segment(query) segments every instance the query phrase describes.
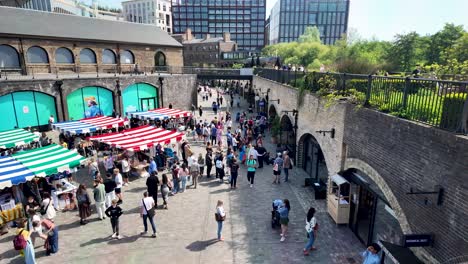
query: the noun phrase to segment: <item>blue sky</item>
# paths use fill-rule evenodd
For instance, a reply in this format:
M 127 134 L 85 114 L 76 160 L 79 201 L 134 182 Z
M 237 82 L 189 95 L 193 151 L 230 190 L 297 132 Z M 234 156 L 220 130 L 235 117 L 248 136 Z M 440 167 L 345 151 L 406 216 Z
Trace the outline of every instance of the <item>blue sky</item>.
M 349 23 L 349 27 L 355 29 L 361 37 L 366 39 L 375 38 L 382 40 L 392 40 L 395 34 L 415 31 L 422 35 L 431 34 L 441 29 L 445 23 L 454 23 L 458 25 L 464 25 L 466 31 L 468 28 L 468 0 L 351 0 L 351 6 Z M 120 0 L 97 0 L 102 5 L 106 5 L 114 7 L 120 7 Z M 271 8 L 277 0 L 267 0 L 267 15 Z

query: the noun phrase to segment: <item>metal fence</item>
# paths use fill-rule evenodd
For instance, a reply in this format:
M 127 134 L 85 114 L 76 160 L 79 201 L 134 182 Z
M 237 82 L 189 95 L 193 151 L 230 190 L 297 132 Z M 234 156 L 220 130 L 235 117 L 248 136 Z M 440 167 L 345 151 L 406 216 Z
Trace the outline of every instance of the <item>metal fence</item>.
M 92 65 L 76 66 L 72 64 L 68 65 L 60 65 L 53 67 L 46 65 L 33 65 L 28 66 L 24 69 L 18 68 L 0 68 L 0 80 L 21 80 L 40 79 L 63 78 L 109 77 L 125 75 L 150 75 L 173 74 L 202 74 L 240 76 L 240 69 L 216 68 L 209 68 L 170 66 L 148 67 L 139 67 L 135 64 L 119 65 Z
M 339 97 L 346 97 L 358 104 L 403 118 L 423 123 L 449 131 L 466 134 L 468 124 L 468 82 L 450 81 L 433 79 L 392 77 L 382 76 L 339 73 L 305 72 L 257 68 L 254 73 L 258 76 L 298 88 L 303 89 L 322 95 L 334 94 Z

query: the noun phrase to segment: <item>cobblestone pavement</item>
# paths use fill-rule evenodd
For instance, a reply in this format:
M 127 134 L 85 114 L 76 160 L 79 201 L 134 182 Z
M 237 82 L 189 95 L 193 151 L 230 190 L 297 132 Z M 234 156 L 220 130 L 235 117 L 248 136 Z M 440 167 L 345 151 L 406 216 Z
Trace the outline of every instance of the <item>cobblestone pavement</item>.
M 214 179 L 209 180 L 203 177 L 197 189 L 189 189 L 184 193 L 169 197 L 169 210 L 157 209 L 155 219 L 158 234 L 157 238 L 138 235 L 143 229 L 142 220 L 139 215 L 138 203 L 146 189 L 145 179 L 136 179 L 127 187 L 123 189 L 124 202 L 122 206 L 124 214 L 121 218 L 121 240 L 110 240 L 111 228 L 109 220 L 99 221 L 94 210 L 89 224 L 80 227 L 77 212 L 58 213 L 56 221 L 59 228 L 59 252 L 53 256 L 47 257 L 42 247 L 42 241 L 36 242 L 36 255 L 38 263 L 201 263 L 269 263 L 360 263 L 361 259 L 358 254 L 365 248 L 347 227 L 335 225 L 326 211 L 325 201 L 315 201 L 311 189 L 302 187 L 305 175 L 297 168 L 293 169 L 290 183 L 272 184 L 272 166 L 267 166 L 257 171 L 254 188 L 249 188 L 246 177 L 246 168 L 242 166 L 238 181 L 238 189 L 230 191 L 228 183 L 220 183 Z M 285 198 L 290 200 L 292 209 L 290 215 L 289 233 L 285 242 L 280 242 L 280 229 L 272 229 L 270 224 L 272 199 Z M 315 245 L 318 249 L 305 258 L 301 253 L 306 242 L 305 225 L 306 211 L 311 205 L 317 209 L 317 217 L 320 228 Z M 0 263 L 22 263 L 22 259 L 12 246 L 13 230 L 8 234 L 0 237 Z M 224 242 L 216 242 L 216 223 L 214 219 L 214 213 L 217 200 L 224 200 L 227 217 L 223 230 Z M 203 118 L 212 118 L 212 112 L 209 107 L 208 102 L 204 102 L 205 110 Z M 90 180 L 77 175 L 78 182 L 87 182 L 87 187 L 91 186 Z M 203 151 L 202 145 L 193 143 L 196 154 Z M 157 202 L 162 205 L 162 198 Z M 266 144 L 272 150 L 272 145 Z

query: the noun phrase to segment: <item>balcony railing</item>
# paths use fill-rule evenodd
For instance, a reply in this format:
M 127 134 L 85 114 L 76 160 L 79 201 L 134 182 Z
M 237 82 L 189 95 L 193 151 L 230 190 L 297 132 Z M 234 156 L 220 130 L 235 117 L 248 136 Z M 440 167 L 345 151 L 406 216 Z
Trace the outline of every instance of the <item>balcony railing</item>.
M 289 71 L 261 68 L 257 68 L 254 74 L 261 77 L 321 95 L 333 95 L 352 98 L 355 103 L 403 118 L 419 122 L 453 132 L 467 134 L 468 118 L 468 82 L 418 78 L 388 77 L 384 76 L 336 73 Z

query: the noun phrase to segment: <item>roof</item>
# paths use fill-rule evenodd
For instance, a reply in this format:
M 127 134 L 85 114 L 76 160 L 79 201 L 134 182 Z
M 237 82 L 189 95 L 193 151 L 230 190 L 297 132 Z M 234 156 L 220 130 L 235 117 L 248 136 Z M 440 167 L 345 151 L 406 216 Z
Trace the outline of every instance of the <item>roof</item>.
M 154 25 L 142 24 L 127 22 L 84 17 L 80 16 L 59 14 L 19 8 L 4 7 L 0 7 L 0 34 L 40 37 L 81 40 L 89 41 L 140 44 L 144 44 L 164 46 L 181 47 L 183 46 L 167 33 Z

